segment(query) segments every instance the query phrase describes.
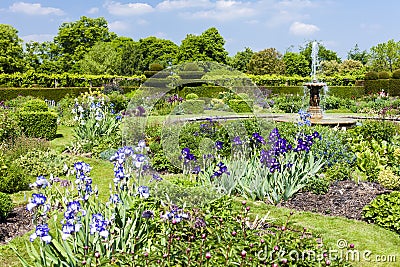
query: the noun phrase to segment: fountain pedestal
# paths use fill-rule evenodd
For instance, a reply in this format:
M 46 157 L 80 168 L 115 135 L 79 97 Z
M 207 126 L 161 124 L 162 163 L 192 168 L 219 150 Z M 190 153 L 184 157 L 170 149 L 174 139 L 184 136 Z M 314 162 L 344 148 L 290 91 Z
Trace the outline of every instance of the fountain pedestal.
M 320 89 L 326 86 L 326 84 L 325 83 L 321 83 L 314 80 L 313 82 L 304 84 L 309 90 L 310 92 L 309 107 L 307 111 L 311 116 L 311 120 L 318 120 L 322 119 L 322 110 L 320 106 Z

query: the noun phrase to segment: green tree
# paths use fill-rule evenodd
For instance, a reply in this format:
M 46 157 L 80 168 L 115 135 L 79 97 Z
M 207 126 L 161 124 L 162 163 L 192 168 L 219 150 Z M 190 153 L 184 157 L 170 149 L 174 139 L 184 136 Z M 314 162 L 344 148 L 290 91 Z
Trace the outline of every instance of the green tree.
M 60 54 L 59 62 L 62 66 L 64 71 L 78 71 L 77 69 L 73 69 L 75 63 L 82 59 L 87 52 L 98 42 L 108 42 L 115 38 L 116 34 L 109 31 L 107 21 L 103 18 L 90 18 L 83 16 L 77 21 L 73 22 L 63 23 L 60 27 L 57 35 L 54 39 L 54 43 L 58 46 Z
M 385 43 L 381 43 L 377 45 L 372 47 L 370 52 L 371 56 L 371 65 L 374 71 L 388 71 L 392 72 L 395 68 L 396 69 L 400 67 L 400 42 L 396 42 L 392 39 Z
M 62 70 L 57 61 L 59 54 L 58 55 L 59 50 L 53 42 L 44 42 L 40 43 L 38 42 L 32 41 L 25 44 L 25 52 L 24 56 L 28 66 L 28 68 L 33 70 L 38 73 L 45 73 L 49 74 L 54 73 L 61 73 Z
M 240 51 L 236 53 L 233 57 L 229 59 L 229 65 L 234 68 L 238 70 L 243 72 L 247 72 L 247 66 L 250 61 L 250 60 L 254 53 L 250 48 L 246 47 L 244 51 Z
M 154 37 L 147 37 L 139 40 L 138 45 L 134 52 L 133 59 L 135 63 L 134 64 L 138 66 L 138 70 L 142 72 L 149 69 L 150 64 L 154 63 L 158 63 L 164 66 L 164 67 L 170 64 L 175 60 L 175 56 L 178 52 L 179 48 L 175 43 L 169 40 L 161 39 Z
M 333 76 L 333 75 L 338 73 L 340 68 L 340 63 L 339 63 L 335 60 L 331 60 L 327 61 L 322 61 L 320 65 L 320 71 L 326 76 Z
M 134 41 L 132 38 L 126 37 L 117 37 L 112 41 L 112 45 L 116 48 L 120 57 L 120 64 L 118 74 L 121 75 L 130 76 L 139 73 L 139 61 L 137 60 L 138 56 L 139 47 L 139 43 Z
M 99 42 L 92 47 L 85 55 L 83 59 L 79 61 L 78 65 L 81 71 L 86 74 L 91 74 L 96 75 L 105 74 L 116 75 L 120 73 L 121 54 L 117 50 L 114 45 L 110 42 Z
M 254 54 L 251 59 L 247 67 L 249 73 L 257 75 L 270 74 L 284 74 L 285 70 L 285 63 L 284 65 L 282 54 L 278 52 L 275 48 L 268 48 Z
M 18 31 L 10 25 L 4 24 L 0 24 L 0 73 L 7 73 L 22 72 L 24 68 L 24 60 L 23 53 L 22 40 L 18 36 Z
M 340 64 L 339 69 L 339 73 L 343 75 L 359 75 L 365 73 L 365 68 L 362 62 L 355 60 L 347 59 L 349 60 L 345 60 Z
M 361 51 L 357 44 L 356 43 L 355 47 L 350 50 L 347 55 L 347 59 L 350 60 L 355 60 L 360 62 L 364 65 L 366 65 L 367 64 L 369 59 L 369 55 L 367 51 L 365 50 Z
M 337 55 L 337 53 L 333 51 L 328 49 L 323 45 L 319 42 L 317 42 L 318 44 L 318 57 L 320 62 L 325 61 L 329 61 L 333 60 L 338 62 L 340 64 L 341 60 Z M 312 47 L 312 43 L 315 41 L 309 41 L 304 47 L 300 47 L 300 54 L 304 55 L 307 61 L 308 61 L 308 65 L 311 70 L 312 58 L 311 60 Z
M 179 47 L 179 51 L 176 58 L 176 63 L 179 63 L 195 61 L 215 61 L 223 64 L 227 63 L 228 56 L 228 52 L 224 49 L 225 42 L 224 38 L 221 36 L 216 28 L 212 27 L 203 32 L 200 36 L 197 36 L 192 34 L 188 34 Z
M 311 70 L 309 66 L 309 63 L 303 54 L 292 52 L 286 52 L 283 57 L 283 59 L 285 66 L 285 74 L 290 76 L 293 75 L 298 75 L 304 77 L 306 77 L 310 75 Z

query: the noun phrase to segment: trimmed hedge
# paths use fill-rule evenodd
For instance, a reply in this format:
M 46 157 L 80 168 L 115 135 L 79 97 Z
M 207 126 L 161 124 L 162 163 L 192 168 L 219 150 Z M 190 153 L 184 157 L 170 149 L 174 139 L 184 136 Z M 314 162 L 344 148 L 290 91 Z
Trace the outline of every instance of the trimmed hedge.
M 42 87 L 46 88 L 63 87 L 100 87 L 105 84 L 116 82 L 121 86 L 140 86 L 147 78 L 143 75 L 139 75 L 127 77 L 127 76 L 98 75 L 70 74 L 72 73 L 54 74 L 50 74 L 26 72 L 27 73 L 0 74 L 0 87 Z
M 341 98 L 358 98 L 364 96 L 364 87 L 360 86 L 328 86 L 328 94 Z M 284 95 L 288 94 L 295 95 L 300 95 L 300 96 L 304 94 L 304 86 L 273 86 L 275 87 L 269 86 L 271 87 L 260 87 L 260 89 L 265 96 L 272 94 Z
M 369 94 L 374 94 L 378 93 L 382 91 L 382 89 L 391 96 L 400 96 L 400 80 L 398 79 L 381 79 L 377 80 L 366 80 L 364 86 L 364 94 L 368 95 Z
M 180 106 L 183 110 L 185 115 L 186 114 L 199 114 L 204 113 L 205 100 L 199 100 L 195 99 L 197 100 L 187 100 L 181 103 Z
M 57 130 L 57 113 L 49 111 L 45 112 L 21 111 L 17 113 L 18 119 L 18 123 L 21 128 L 23 133 L 28 137 L 45 138 L 50 140 L 55 138 Z
M 204 86 L 192 87 L 185 87 L 178 92 L 179 97 L 184 97 L 189 94 L 193 93 L 203 98 L 218 98 L 219 93 L 223 92 L 228 91 L 228 89 L 224 87 L 211 85 L 202 85 Z
M 58 101 L 62 99 L 65 95 L 69 94 L 70 96 L 74 96 L 76 97 L 85 92 L 89 92 L 89 90 L 99 90 L 102 88 L 97 88 L 73 87 L 68 88 L 0 88 L 0 101 L 2 100 L 4 101 L 13 99 L 20 95 L 23 96 L 32 96 L 38 98 Z M 138 87 L 122 87 L 125 94 L 132 91 L 135 91 Z
M 228 102 L 228 105 L 233 111 L 237 113 L 241 113 L 252 112 L 253 102 L 254 101 L 249 100 L 233 99 Z

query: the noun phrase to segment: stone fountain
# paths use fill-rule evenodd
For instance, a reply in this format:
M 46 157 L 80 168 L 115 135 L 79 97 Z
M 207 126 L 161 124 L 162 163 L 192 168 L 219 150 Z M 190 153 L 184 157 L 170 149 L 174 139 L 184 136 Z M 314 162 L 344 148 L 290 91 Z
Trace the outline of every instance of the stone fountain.
M 319 66 L 318 57 L 318 43 L 313 41 L 312 46 L 312 51 L 311 55 L 312 61 L 312 70 L 311 72 L 312 82 L 306 83 L 305 82 L 304 86 L 309 92 L 310 97 L 309 98 L 309 106 L 307 111 L 311 116 L 311 120 L 321 120 L 323 116 L 322 113 L 322 109 L 320 106 L 320 97 L 321 89 L 326 89 L 326 84 L 318 81 L 316 77 L 317 67 Z

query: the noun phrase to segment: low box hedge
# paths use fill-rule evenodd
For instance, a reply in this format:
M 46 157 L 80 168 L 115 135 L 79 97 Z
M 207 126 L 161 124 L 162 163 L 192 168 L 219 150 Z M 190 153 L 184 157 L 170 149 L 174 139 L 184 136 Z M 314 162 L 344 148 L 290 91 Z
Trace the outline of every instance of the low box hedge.
M 253 101 L 249 100 L 235 99 L 233 99 L 228 102 L 228 105 L 234 112 L 239 113 L 243 113 L 252 112 L 253 110 Z
M 204 113 L 204 111 L 205 101 L 203 100 L 196 99 L 194 100 L 188 100 L 181 103 L 180 105 L 184 112 L 184 114 L 199 114 Z

